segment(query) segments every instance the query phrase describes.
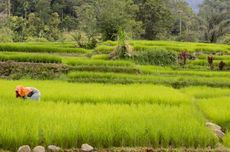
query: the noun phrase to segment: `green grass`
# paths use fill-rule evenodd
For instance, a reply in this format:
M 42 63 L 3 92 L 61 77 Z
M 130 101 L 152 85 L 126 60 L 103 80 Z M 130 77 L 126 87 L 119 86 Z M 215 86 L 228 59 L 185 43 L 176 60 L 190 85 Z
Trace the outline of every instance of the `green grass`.
M 1 86 L 0 93 L 0 148 L 15 150 L 18 146 L 26 144 L 33 146 L 43 143 L 45 145 L 53 144 L 58 145 L 64 148 L 69 148 L 79 146 L 84 143 L 88 143 L 96 147 L 121 147 L 125 146 L 132 147 L 146 146 L 159 147 L 209 147 L 207 146 L 216 147 L 217 139 L 205 126 L 205 120 L 195 108 L 190 103 L 190 97 L 177 90 L 168 87 L 147 85 L 128 85 L 78 84 L 80 83 L 73 84 L 60 81 L 34 81 L 30 80 L 18 81 L 14 81 L 0 80 Z M 37 87 L 42 91 L 42 98 L 41 102 L 30 102 L 15 99 L 14 91 L 16 84 L 20 84 Z M 93 100 L 97 102 L 89 101 Z

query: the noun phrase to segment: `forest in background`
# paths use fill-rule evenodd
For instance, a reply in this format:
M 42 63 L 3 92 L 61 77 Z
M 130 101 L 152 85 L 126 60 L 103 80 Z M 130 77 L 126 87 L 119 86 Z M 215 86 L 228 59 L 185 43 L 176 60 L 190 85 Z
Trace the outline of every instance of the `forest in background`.
M 185 0 L 97 0 L 0 0 L 0 42 L 12 42 L 35 41 L 77 41 L 84 47 L 94 47 L 97 42 L 108 40 L 116 40 L 119 29 L 125 30 L 130 40 L 131 39 L 160 40 L 170 40 L 196 42 L 221 43 L 230 44 L 230 0 L 205 0 L 200 7 L 200 11 L 196 14 Z

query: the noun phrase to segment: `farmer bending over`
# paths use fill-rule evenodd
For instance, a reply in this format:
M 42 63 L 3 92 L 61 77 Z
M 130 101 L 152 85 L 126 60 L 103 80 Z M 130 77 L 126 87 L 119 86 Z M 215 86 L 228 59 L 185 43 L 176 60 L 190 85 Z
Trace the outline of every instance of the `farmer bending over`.
M 24 99 L 29 98 L 33 100 L 38 100 L 39 102 L 40 98 L 41 95 L 39 90 L 35 88 L 31 87 L 29 87 L 17 86 L 16 89 L 16 98 L 17 98 L 19 97 Z

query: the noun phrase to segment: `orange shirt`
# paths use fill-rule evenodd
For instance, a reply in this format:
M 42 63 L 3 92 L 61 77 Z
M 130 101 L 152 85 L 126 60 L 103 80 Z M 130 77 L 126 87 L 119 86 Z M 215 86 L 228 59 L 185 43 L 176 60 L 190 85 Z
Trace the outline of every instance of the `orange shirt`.
M 32 89 L 29 87 L 18 86 L 17 85 L 16 90 L 21 97 L 27 96 L 31 91 L 32 93 Z

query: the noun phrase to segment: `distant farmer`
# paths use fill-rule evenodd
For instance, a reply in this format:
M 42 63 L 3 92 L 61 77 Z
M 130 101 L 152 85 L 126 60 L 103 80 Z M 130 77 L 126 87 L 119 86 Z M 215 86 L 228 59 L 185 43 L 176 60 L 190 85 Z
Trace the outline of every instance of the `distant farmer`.
M 31 87 L 29 87 L 17 86 L 16 89 L 16 98 L 24 98 L 22 99 L 30 98 L 31 100 L 35 100 L 39 101 L 40 99 L 41 94 L 39 90 L 35 88 Z

